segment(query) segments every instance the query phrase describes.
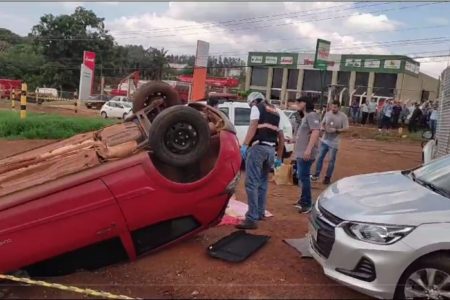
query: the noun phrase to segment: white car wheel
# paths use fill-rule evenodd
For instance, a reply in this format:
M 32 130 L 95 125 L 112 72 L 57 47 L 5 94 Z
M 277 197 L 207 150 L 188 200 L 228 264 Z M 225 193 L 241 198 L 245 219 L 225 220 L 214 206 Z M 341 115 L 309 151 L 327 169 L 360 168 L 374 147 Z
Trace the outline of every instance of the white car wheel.
M 107 113 L 103 111 L 102 113 L 101 111 L 101 116 L 106 119 L 107 117 Z

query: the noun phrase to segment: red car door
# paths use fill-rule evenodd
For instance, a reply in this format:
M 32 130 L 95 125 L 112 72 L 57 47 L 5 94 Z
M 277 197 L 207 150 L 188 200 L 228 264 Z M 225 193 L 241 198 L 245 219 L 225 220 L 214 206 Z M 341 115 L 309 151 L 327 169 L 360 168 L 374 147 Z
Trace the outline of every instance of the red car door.
M 0 273 L 16 270 L 40 262 L 41 266 L 45 265 L 46 270 L 50 266 L 52 260 L 56 261 L 56 265 L 63 263 L 70 263 L 72 268 L 79 268 L 76 259 L 85 264 L 90 259 L 95 265 L 104 259 L 105 264 L 111 263 L 109 256 L 115 255 L 114 259 L 121 260 L 127 258 L 127 254 L 122 245 L 127 242 L 128 233 L 123 216 L 113 196 L 101 180 L 97 179 L 29 201 L 12 203 L 11 207 L 0 202 Z M 66 259 L 61 258 L 66 254 Z

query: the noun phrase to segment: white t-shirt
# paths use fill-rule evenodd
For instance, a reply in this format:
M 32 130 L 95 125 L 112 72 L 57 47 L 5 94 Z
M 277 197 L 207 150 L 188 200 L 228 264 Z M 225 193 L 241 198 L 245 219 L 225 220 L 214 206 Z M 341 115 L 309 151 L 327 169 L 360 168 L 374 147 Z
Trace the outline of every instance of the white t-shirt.
M 250 118 L 251 121 L 255 120 L 259 120 L 260 116 L 260 114 L 259 110 L 255 104 L 251 109 Z M 279 131 L 282 131 L 283 129 L 282 123 L 281 120 L 281 115 L 280 118 L 278 126 Z

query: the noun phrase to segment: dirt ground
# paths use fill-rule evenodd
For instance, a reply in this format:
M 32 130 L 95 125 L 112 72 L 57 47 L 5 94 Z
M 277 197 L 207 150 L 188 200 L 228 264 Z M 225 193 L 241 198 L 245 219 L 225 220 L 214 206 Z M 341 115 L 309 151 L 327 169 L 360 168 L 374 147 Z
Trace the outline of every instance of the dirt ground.
M 260 228 L 255 233 L 272 236 L 267 245 L 243 263 L 233 264 L 210 258 L 206 252 L 207 246 L 236 230 L 231 226 L 223 226 L 212 228 L 185 242 L 180 243 L 156 253 L 141 258 L 134 262 L 110 266 L 94 272 L 81 272 L 67 276 L 48 280 L 88 288 L 93 288 L 134 297 L 151 298 L 266 298 L 353 299 L 366 297 L 336 283 L 325 276 L 317 263 L 311 259 L 301 259 L 297 252 L 282 241 L 286 238 L 296 238 L 303 237 L 307 231 L 307 217 L 297 213 L 293 206 L 299 194 L 298 188 L 294 186 L 280 186 L 270 183 L 268 202 L 268 208 L 275 216 L 260 223 Z M 382 171 L 404 169 L 416 166 L 421 162 L 420 144 L 402 142 L 390 143 L 346 137 L 339 152 L 334 180 L 358 174 Z M 15 287 L 5 288 L 7 298 L 67 298 L 81 297 L 80 295 L 43 288 L 25 286 Z M 0 141 L 0 157 L 12 154 L 13 150 L 22 151 L 27 148 L 42 145 L 43 141 Z M 236 194 L 238 200 L 247 201 L 242 179 Z M 323 186 L 318 183 L 313 185 L 315 198 L 323 190 Z

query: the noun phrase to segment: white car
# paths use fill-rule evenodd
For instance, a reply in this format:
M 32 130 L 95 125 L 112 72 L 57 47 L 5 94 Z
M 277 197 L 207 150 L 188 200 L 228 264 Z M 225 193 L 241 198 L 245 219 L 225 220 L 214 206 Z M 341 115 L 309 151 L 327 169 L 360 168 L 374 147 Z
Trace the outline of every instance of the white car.
M 130 115 L 132 114 L 132 103 L 130 102 L 123 102 L 110 100 L 105 103 L 102 107 L 100 111 L 101 116 L 104 118 L 120 118 L 124 119 Z
M 226 114 L 235 127 L 237 132 L 237 136 L 240 144 L 242 144 L 245 138 L 246 133 L 247 133 L 250 121 L 250 113 L 251 109 L 247 103 L 243 102 L 225 102 L 219 105 L 219 110 Z M 277 110 L 280 116 L 283 128 L 285 139 L 285 153 L 284 157 L 289 157 L 292 153 L 294 148 L 293 137 L 293 129 L 292 125 L 290 121 L 283 111 L 277 108 Z

